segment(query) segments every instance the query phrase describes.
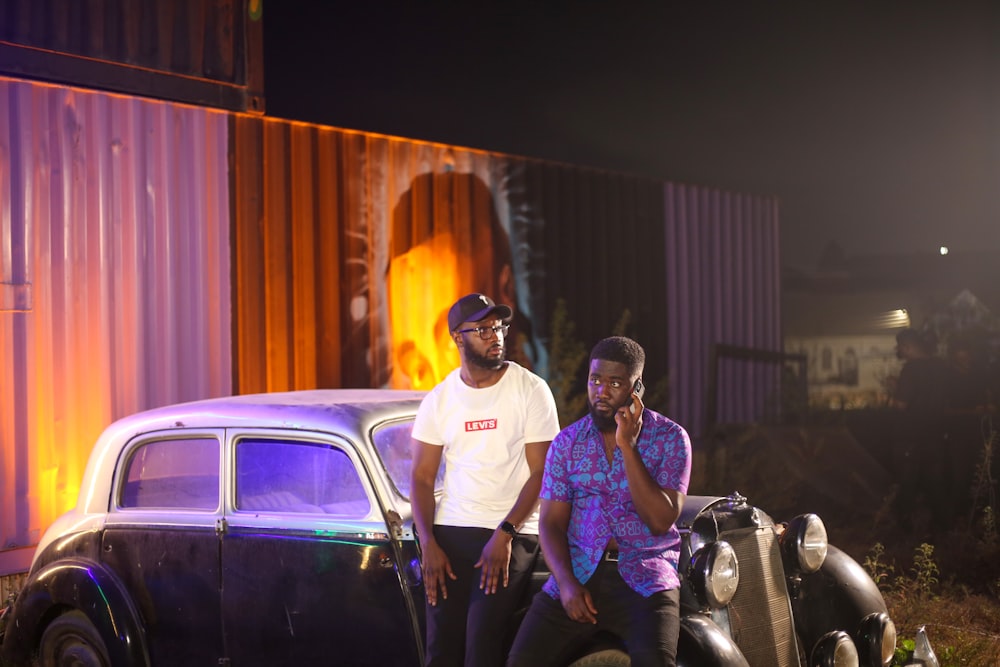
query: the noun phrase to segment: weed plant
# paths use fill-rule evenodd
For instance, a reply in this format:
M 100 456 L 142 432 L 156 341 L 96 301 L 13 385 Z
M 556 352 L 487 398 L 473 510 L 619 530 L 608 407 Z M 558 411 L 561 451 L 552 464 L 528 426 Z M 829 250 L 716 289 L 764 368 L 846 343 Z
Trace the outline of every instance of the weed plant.
M 993 429 L 984 441 L 984 447 L 970 491 L 972 511 L 968 522 L 958 521 L 952 527 L 930 526 L 930 538 L 939 546 L 923 541 L 912 549 L 912 566 L 902 571 L 897 563 L 903 561 L 900 547 L 890 555 L 881 541 L 876 542 L 864 558 L 863 566 L 883 593 L 890 615 L 896 624 L 899 640 L 893 665 L 905 665 L 913 650 L 913 639 L 919 627 L 924 625 L 942 667 L 995 667 L 1000 664 L 1000 541 L 997 537 L 995 484 L 990 475 L 993 446 L 997 440 Z M 909 536 L 900 533 L 891 522 L 881 522 L 874 527 L 897 545 L 905 544 Z
M 975 509 L 970 515 L 962 509 L 951 524 L 936 525 L 926 512 L 912 516 L 912 528 L 904 531 L 892 510 L 899 485 L 906 481 L 895 475 L 879 487 L 883 497 L 853 505 L 818 493 L 816 480 L 801 472 L 800 463 L 822 454 L 821 437 L 816 432 L 770 429 L 757 425 L 716 429 L 717 442 L 693 454 L 692 493 L 726 493 L 737 489 L 779 521 L 804 512 L 815 512 L 825 520 L 831 542 L 861 563 L 883 593 L 890 614 L 897 627 L 899 649 L 894 664 L 904 666 L 918 628 L 924 626 L 942 667 L 1000 667 L 1000 549 L 993 478 L 989 474 L 994 435 L 987 439 L 977 473 L 966 497 Z M 827 475 L 840 474 L 829 468 Z
M 877 542 L 865 558 L 863 566 L 882 591 L 891 616 L 896 624 L 899 638 L 892 666 L 905 666 L 912 656 L 917 629 L 924 625 L 942 667 L 996 667 L 1000 653 L 1000 605 L 990 596 L 972 593 L 966 586 L 952 582 L 942 583 L 939 579 L 940 569 L 934 557 L 935 547 L 924 542 L 914 549 L 912 566 L 903 574 L 896 575 L 897 566 L 886 554 L 885 545 Z

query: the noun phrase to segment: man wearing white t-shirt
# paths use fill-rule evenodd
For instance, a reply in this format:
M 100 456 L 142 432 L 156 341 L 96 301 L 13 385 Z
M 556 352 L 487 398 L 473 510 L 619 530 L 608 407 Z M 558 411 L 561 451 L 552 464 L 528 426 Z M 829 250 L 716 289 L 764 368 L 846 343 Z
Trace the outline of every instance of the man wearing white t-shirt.
M 504 638 L 510 620 L 530 578 L 538 552 L 538 497 L 548 445 L 559 430 L 555 401 L 545 380 L 505 358 L 505 339 L 512 310 L 482 294 L 468 294 L 457 301 L 449 311 L 448 326 L 462 362 L 424 398 L 413 426 L 412 511 L 422 551 L 422 565 L 427 607 L 427 633 L 426 666 L 459 665 L 482 667 L 504 664 Z M 445 466 L 442 497 L 437 504 L 434 495 L 435 480 L 442 458 Z

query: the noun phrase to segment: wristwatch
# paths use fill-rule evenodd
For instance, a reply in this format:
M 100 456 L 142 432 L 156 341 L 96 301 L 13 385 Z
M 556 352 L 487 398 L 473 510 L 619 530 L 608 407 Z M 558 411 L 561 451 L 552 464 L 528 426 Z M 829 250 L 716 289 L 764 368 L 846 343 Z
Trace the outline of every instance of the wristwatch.
M 503 521 L 499 526 L 502 531 L 512 537 L 516 537 L 517 531 L 514 525 L 508 521 Z

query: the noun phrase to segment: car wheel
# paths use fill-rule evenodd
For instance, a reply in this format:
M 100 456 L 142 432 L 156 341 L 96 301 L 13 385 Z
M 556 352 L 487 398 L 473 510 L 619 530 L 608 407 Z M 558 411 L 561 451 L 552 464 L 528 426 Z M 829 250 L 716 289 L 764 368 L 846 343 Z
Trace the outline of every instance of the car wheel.
M 617 649 L 605 649 L 586 655 L 571 663 L 568 667 L 630 667 L 631 663 L 628 654 L 621 650 Z
M 39 649 L 37 664 L 46 667 L 111 667 L 106 646 L 92 622 L 81 611 L 72 611 L 55 618 L 45 630 L 42 636 Z

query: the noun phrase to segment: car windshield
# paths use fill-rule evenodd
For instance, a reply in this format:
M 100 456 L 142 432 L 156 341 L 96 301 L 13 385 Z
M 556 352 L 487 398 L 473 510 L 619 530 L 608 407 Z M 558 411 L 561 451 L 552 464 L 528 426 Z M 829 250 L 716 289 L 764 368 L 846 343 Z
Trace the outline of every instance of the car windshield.
M 410 473 L 412 464 L 411 434 L 413 423 L 413 418 L 382 423 L 373 430 L 372 439 L 376 449 L 391 480 L 401 495 L 409 500 L 411 478 Z M 442 488 L 444 465 L 439 468 L 435 484 L 435 490 L 439 492 Z

